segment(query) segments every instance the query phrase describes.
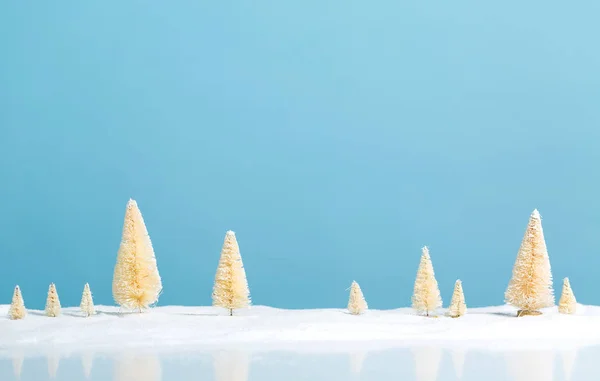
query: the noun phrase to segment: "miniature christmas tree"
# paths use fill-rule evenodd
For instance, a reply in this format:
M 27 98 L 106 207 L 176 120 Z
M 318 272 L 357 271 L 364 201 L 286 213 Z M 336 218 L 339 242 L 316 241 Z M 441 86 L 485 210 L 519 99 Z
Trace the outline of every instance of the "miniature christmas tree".
M 356 315 L 364 313 L 368 308 L 368 306 L 364 298 L 363 294 L 359 285 L 357 282 L 353 281 L 351 285 L 348 306 L 347 305 L 348 310 L 351 314 Z
M 412 306 L 417 312 L 424 313 L 428 316 L 438 308 L 442 307 L 442 301 L 437 281 L 434 272 L 428 248 L 423 246 L 422 250 L 422 254 L 414 287 L 414 293 L 412 297 Z
M 454 290 L 451 300 L 450 305 L 448 311 L 449 316 L 455 318 L 459 317 L 464 315 L 466 311 L 466 307 L 461 280 L 456 280 Z
M 46 304 L 45 309 L 45 314 L 49 317 L 58 317 L 61 313 L 61 306 L 60 302 L 55 285 L 52 282 L 49 287 Z
M 520 309 L 516 316 L 537 315 L 541 314 L 539 309 L 555 305 L 552 284 L 552 277 L 550 263 L 547 251 L 542 227 L 541 218 L 538 211 L 534 210 L 531 215 L 523 240 L 521 244 L 513 270 L 512 278 L 505 293 L 505 302 Z
M 19 286 L 17 285 L 14 290 L 11 304 L 9 309 L 8 314 L 9 319 L 16 320 L 25 318 L 27 314 L 21 292 Z
M 233 315 L 233 310 L 250 306 L 251 303 L 247 280 L 239 248 L 234 231 L 228 231 L 226 234 L 215 278 L 212 296 L 213 306 L 216 306 L 228 309 L 230 316 Z
M 562 292 L 561 296 L 559 300 L 558 311 L 563 314 L 573 314 L 576 312 L 577 302 L 573 292 L 572 291 L 569 280 L 568 278 L 564 278 Z
M 162 286 L 154 252 L 142 215 L 135 201 L 130 199 L 127 204 L 123 227 L 122 238 L 117 257 L 114 273 L 112 290 L 114 300 L 122 307 L 129 309 L 136 309 L 140 311 L 157 302 Z
M 88 283 L 86 283 L 83 290 L 81 302 L 80 304 L 80 308 L 83 313 L 86 317 L 88 317 L 94 314 L 95 314 L 95 310 L 93 302 L 93 300 L 90 288 Z

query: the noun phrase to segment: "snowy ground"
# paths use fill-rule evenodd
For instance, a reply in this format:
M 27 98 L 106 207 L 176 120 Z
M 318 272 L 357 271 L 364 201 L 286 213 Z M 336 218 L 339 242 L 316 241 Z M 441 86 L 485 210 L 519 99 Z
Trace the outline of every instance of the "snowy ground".
M 144 313 L 121 314 L 117 307 L 97 306 L 98 314 L 89 318 L 82 318 L 77 308 L 64 308 L 62 317 L 48 318 L 40 311 L 30 311 L 26 319 L 18 321 L 0 319 L 0 356 L 7 356 L 17 350 L 30 354 L 52 351 L 69 352 L 86 351 L 106 352 L 135 349 L 157 352 L 178 352 L 234 348 L 256 351 L 285 350 L 316 352 L 347 352 L 355 348 L 363 351 L 400 347 L 437 346 L 435 347 L 493 350 L 529 350 L 551 348 L 572 348 L 600 344 L 600 307 L 579 305 L 577 315 L 561 315 L 553 308 L 545 310 L 543 315 L 516 318 L 516 309 L 506 306 L 469 309 L 466 316 L 456 319 L 445 317 L 442 311 L 437 319 L 417 316 L 409 309 L 383 310 L 370 310 L 364 315 L 354 316 L 341 309 L 303 310 L 285 310 L 259 306 L 237 311 L 233 317 L 228 316 L 226 311 L 210 307 L 158 307 Z M 0 316 L 5 316 L 9 306 L 3 305 L 0 309 Z

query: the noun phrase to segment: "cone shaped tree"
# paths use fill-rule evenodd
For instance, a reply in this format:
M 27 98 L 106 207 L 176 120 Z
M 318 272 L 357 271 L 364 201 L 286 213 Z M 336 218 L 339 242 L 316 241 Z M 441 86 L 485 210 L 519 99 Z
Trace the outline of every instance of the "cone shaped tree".
M 90 288 L 88 283 L 86 283 L 83 290 L 82 297 L 80 305 L 80 308 L 84 315 L 84 316 L 88 317 L 94 314 L 95 314 L 95 310 L 93 302 L 93 300 Z
M 424 313 L 428 316 L 442 306 L 442 301 L 436 278 L 434 272 L 428 248 L 423 246 L 422 250 L 422 254 L 414 286 L 414 292 L 412 298 L 412 306 L 418 313 Z
M 27 313 L 22 296 L 19 286 L 17 285 L 14 290 L 11 304 L 9 309 L 8 314 L 9 319 L 14 320 L 22 319 L 26 317 Z
M 60 302 L 55 285 L 52 282 L 49 287 L 46 304 L 45 309 L 45 314 L 49 317 L 58 317 L 61 313 L 61 306 Z
M 466 313 L 466 305 L 461 280 L 456 280 L 454 290 L 451 300 L 450 305 L 448 311 L 448 316 L 455 318 L 462 316 Z
M 577 302 L 573 292 L 571 288 L 570 283 L 568 278 L 564 278 L 562 292 L 559 302 L 558 311 L 563 314 L 573 314 L 576 312 Z
M 234 231 L 228 231 L 226 234 L 218 266 L 215 277 L 215 281 L 212 294 L 213 306 L 216 306 L 228 309 L 231 316 L 234 309 L 249 307 L 251 303 L 247 280 L 239 248 Z
M 554 305 L 551 268 L 544 237 L 540 215 L 536 208 L 532 213 L 513 268 L 512 276 L 505 294 L 505 302 L 519 308 L 518 316 L 542 314 L 539 309 Z
M 369 308 L 364 298 L 363 294 L 359 285 L 357 282 L 353 281 L 350 288 L 350 292 L 348 304 L 347 308 L 350 313 L 354 315 L 358 315 L 363 313 Z
M 141 213 L 135 201 L 130 199 L 127 204 L 123 227 L 122 238 L 117 257 L 117 261 L 114 270 L 112 290 L 115 302 L 125 308 L 140 311 L 157 302 L 162 289 L 162 285 L 152 244 Z

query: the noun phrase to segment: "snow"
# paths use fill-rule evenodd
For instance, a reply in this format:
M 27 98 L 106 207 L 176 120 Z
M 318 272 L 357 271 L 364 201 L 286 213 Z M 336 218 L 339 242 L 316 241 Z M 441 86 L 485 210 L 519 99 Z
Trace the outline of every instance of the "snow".
M 7 356 L 16 351 L 33 354 L 57 351 L 69 353 L 86 351 L 109 352 L 124 350 L 185 352 L 191 350 L 208 350 L 234 348 L 256 351 L 285 350 L 316 352 L 338 352 L 380 350 L 401 347 L 432 346 L 464 350 L 474 349 L 491 350 L 530 350 L 556 348 L 566 350 L 600 343 L 600 307 L 578 305 L 577 315 L 560 315 L 555 307 L 543 310 L 543 315 L 516 318 L 516 309 L 506 306 L 467 309 L 466 316 L 455 319 L 444 316 L 441 310 L 438 318 L 429 318 L 415 315 L 411 309 L 406 308 L 391 310 L 369 310 L 363 315 L 351 315 L 343 309 L 287 310 L 261 306 L 236 311 L 231 318 L 226 310 L 210 307 L 191 307 L 173 306 L 157 307 L 145 313 L 119 313 L 118 307 L 97 306 L 98 314 L 85 319 L 78 308 L 63 308 L 63 314 L 55 318 L 45 317 L 42 311 L 28 311 L 28 316 L 23 320 L 0 319 L 0 356 Z M 9 306 L 1 305 L 0 315 L 6 316 Z

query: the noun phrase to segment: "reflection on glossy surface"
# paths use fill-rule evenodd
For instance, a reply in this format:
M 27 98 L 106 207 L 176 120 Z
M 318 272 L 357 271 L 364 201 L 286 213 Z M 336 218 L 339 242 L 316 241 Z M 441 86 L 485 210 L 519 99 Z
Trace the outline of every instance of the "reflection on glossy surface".
M 573 373 L 573 369 L 574 369 L 577 356 L 577 349 L 569 349 L 567 350 L 562 350 L 560 353 L 561 360 L 564 378 L 565 381 L 571 381 Z
M 81 360 L 84 375 L 87 380 L 91 377 L 91 373 L 93 364 L 93 353 L 89 352 L 87 352 L 82 355 Z
M 441 349 L 438 347 L 421 347 L 412 349 L 415 365 L 415 373 L 417 381 L 436 381 L 441 359 L 442 353 Z
M 0 360 L 0 381 L 79 381 L 83 380 L 98 381 L 316 381 L 375 381 L 386 380 L 425 381 L 597 381 L 600 373 L 600 347 L 581 348 L 577 350 L 564 348 L 553 351 L 519 351 L 505 352 L 455 348 L 445 349 L 432 347 L 404 348 L 376 351 L 353 351 L 341 353 L 295 353 L 288 351 L 279 351 L 250 353 L 242 350 L 205 352 L 173 353 L 113 353 L 51 353 L 28 356 L 18 352 L 5 354 Z
M 57 375 L 58 370 L 60 361 L 60 357 L 56 354 L 55 353 L 51 353 L 47 355 L 47 364 L 48 374 L 50 379 L 55 379 Z
M 244 381 L 248 380 L 249 362 L 249 357 L 248 353 L 241 351 L 219 351 L 213 354 L 213 360 L 215 376 L 215 381 Z
M 514 381 L 553 381 L 554 359 L 554 352 L 547 350 L 545 351 L 522 351 L 507 353 L 505 356 L 509 373 Z
M 457 379 L 457 380 L 461 380 L 463 377 L 463 372 L 465 360 L 466 352 L 464 349 L 458 348 L 456 349 L 452 349 L 451 351 L 451 355 L 452 361 Z
M 22 369 L 23 367 L 24 357 L 23 353 L 19 351 L 14 354 L 12 358 L 12 363 L 13 371 L 14 375 L 17 380 L 21 378 Z
M 351 352 L 349 358 L 350 356 L 350 369 L 353 374 L 359 375 L 361 372 L 366 356 L 366 352 Z
M 161 364 L 159 358 L 155 355 L 146 355 L 126 354 L 116 358 L 114 362 L 114 381 L 160 381 L 162 376 L 161 371 Z

